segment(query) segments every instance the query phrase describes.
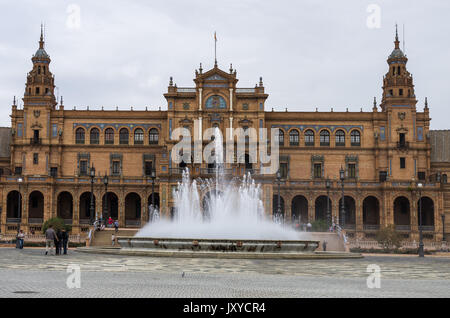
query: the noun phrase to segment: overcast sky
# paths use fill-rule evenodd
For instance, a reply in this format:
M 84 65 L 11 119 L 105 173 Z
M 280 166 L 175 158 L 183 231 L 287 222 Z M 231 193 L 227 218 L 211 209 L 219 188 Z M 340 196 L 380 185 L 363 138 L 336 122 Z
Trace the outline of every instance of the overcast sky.
M 450 1 L 397 1 L 317 1 L 196 0 L 144 1 L 63 1 L 59 0 L 1 1 L 0 74 L 0 126 L 10 126 L 10 114 L 13 95 L 23 97 L 26 75 L 32 68 L 31 58 L 38 47 L 41 20 L 46 24 L 46 50 L 52 59 L 50 67 L 56 79 L 59 95 L 63 95 L 66 109 L 104 108 L 135 109 L 167 109 L 164 96 L 171 75 L 178 87 L 193 87 L 194 70 L 202 63 L 205 71 L 214 66 L 214 31 L 217 31 L 217 55 L 219 67 L 227 72 L 231 62 L 237 71 L 239 87 L 253 87 L 262 75 L 268 96 L 265 110 L 280 110 L 313 111 L 318 107 L 319 111 L 344 111 L 348 107 L 350 111 L 371 111 L 374 95 L 380 102 L 382 93 L 382 78 L 388 68 L 386 61 L 394 46 L 395 23 L 399 24 L 399 34 L 403 42 L 403 25 L 405 25 L 405 49 L 409 59 L 407 68 L 413 74 L 419 111 L 423 110 L 424 98 L 428 97 L 432 129 L 450 129 L 449 117 L 450 55 Z

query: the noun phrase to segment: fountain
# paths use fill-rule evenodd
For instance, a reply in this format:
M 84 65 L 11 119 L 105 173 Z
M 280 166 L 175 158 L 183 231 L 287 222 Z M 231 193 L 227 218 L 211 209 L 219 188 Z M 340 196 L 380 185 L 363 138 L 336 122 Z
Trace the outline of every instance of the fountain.
M 249 173 L 241 179 L 231 178 L 223 173 L 223 145 L 221 132 L 216 128 L 214 134 L 215 153 L 214 151 L 215 177 L 210 179 L 201 179 L 191 180 L 188 169 L 182 173 L 182 180 L 173 194 L 175 205 L 175 212 L 171 220 L 164 218 L 155 218 L 144 226 L 134 237 L 119 237 L 118 241 L 123 250 L 129 250 L 136 251 L 141 250 L 164 251 L 192 252 L 210 256 L 211 252 L 233 253 L 235 256 L 247 254 L 288 253 L 312 253 L 319 246 L 319 241 L 302 240 L 302 234 L 292 228 L 273 221 L 264 213 L 264 207 L 261 198 L 262 190 Z M 157 211 L 151 215 L 160 215 Z

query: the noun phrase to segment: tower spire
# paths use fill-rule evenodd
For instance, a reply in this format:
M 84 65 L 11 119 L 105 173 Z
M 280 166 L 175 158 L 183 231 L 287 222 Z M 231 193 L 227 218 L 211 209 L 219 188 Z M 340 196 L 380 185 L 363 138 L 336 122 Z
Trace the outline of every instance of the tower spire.
M 41 22 L 41 32 L 40 36 L 39 47 L 40 49 L 44 49 L 44 42 L 43 29 L 43 25 Z
M 217 60 L 216 49 L 217 39 L 216 34 L 216 30 L 214 34 L 215 46 L 215 62 L 214 67 L 217 68 Z
M 397 24 L 395 25 L 396 29 L 395 42 L 394 40 L 395 45 L 395 49 L 399 49 L 399 42 L 400 44 L 398 37 L 398 31 Z

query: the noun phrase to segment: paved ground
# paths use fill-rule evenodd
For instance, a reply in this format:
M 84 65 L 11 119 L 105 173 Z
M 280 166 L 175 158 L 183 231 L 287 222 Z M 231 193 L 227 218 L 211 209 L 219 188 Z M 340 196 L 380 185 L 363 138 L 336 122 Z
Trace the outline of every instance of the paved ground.
M 133 297 L 450 297 L 450 257 L 427 257 L 423 259 L 416 257 L 368 256 L 363 259 L 341 260 L 245 260 L 158 258 L 84 254 L 71 250 L 68 255 L 58 256 L 44 256 L 44 249 L 28 249 L 0 248 L 0 297 L 18 296 L 23 297 Z M 371 264 L 377 264 L 381 270 L 380 288 L 369 289 L 366 282 L 369 275 L 366 267 Z M 70 264 L 79 266 L 81 271 L 80 279 L 81 288 L 67 288 L 66 281 L 71 274 L 66 270 Z

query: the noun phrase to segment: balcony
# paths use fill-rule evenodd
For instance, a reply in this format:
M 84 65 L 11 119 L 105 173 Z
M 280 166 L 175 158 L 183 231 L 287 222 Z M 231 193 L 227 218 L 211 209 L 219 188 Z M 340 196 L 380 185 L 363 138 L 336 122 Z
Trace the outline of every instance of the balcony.
M 43 219 L 41 218 L 29 218 L 28 222 L 31 224 L 41 224 L 43 223 Z
M 409 231 L 411 230 L 411 226 L 409 225 L 395 225 L 395 229 L 398 231 Z
M 21 219 L 19 218 L 7 218 L 6 223 L 13 224 L 21 223 Z
M 400 149 L 408 149 L 409 147 L 409 142 L 397 142 L 397 148 Z
M 434 225 L 429 225 L 431 226 L 426 225 L 422 225 L 422 227 L 421 225 L 422 231 L 427 232 L 434 232 L 435 230 L 435 229 Z
M 364 224 L 363 227 L 364 230 L 369 231 L 375 231 L 379 230 L 380 226 L 379 224 Z
M 36 138 L 32 137 L 34 138 L 30 138 L 30 144 L 33 145 L 41 145 L 42 143 L 42 138 Z

